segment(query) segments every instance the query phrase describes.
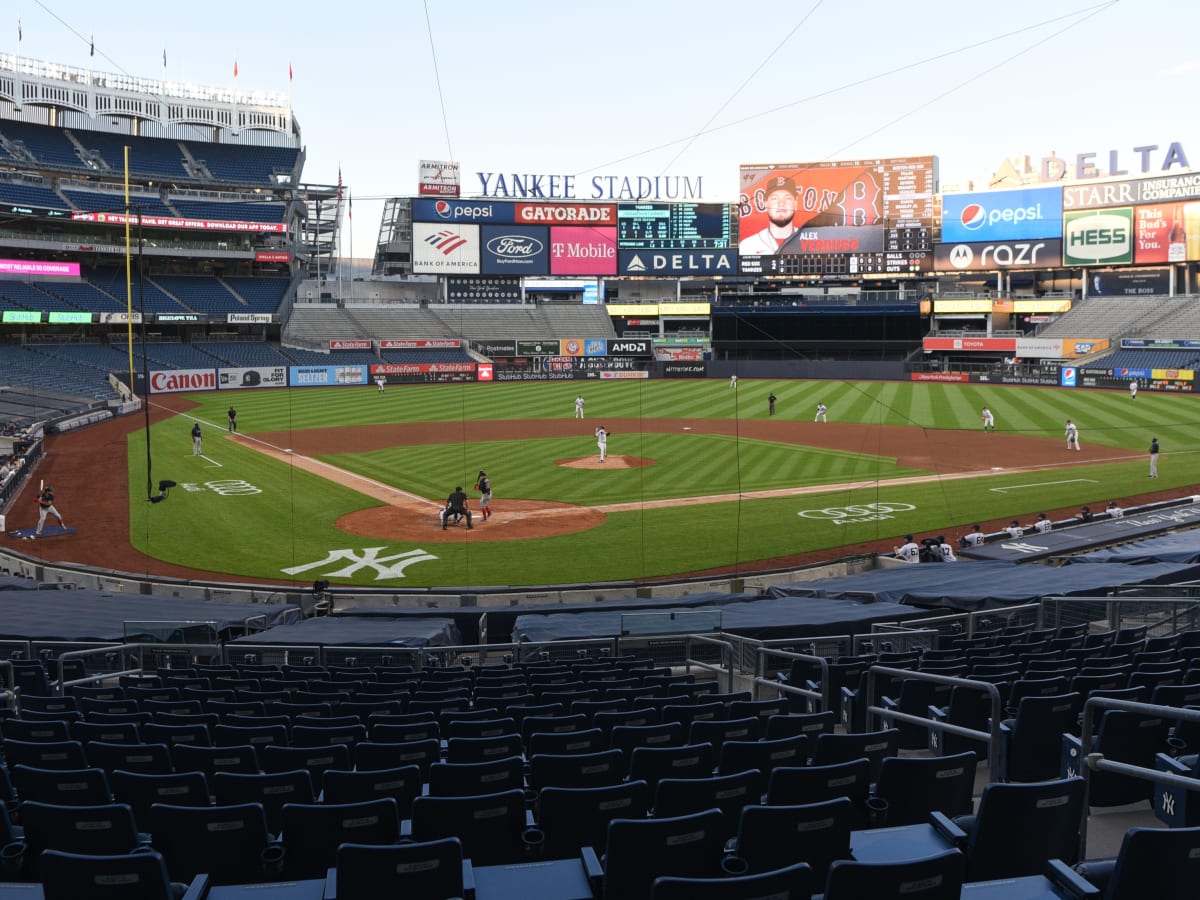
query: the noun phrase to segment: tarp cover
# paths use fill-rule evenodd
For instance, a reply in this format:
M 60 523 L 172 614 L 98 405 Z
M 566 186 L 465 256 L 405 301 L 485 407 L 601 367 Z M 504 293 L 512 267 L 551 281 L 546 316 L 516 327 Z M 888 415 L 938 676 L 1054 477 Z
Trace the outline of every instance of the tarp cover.
M 459 632 L 452 620 L 428 614 L 424 617 L 392 618 L 385 620 L 375 617 L 320 617 L 308 619 L 292 624 L 277 626 L 264 633 L 240 637 L 229 643 L 236 644 L 307 645 L 330 646 L 391 646 L 402 647 L 453 646 L 461 644 Z
M 791 592 L 818 592 L 820 596 L 832 597 L 872 595 L 880 601 L 968 611 L 984 610 L 1036 601 L 1048 595 L 1092 595 L 1107 588 L 1139 584 L 1162 584 L 1190 580 L 1200 571 L 1196 566 L 1167 563 L 1136 565 L 1121 564 L 1051 567 L 1041 565 L 1023 566 L 1007 562 L 967 562 L 892 566 L 875 571 L 817 582 L 773 586 L 768 592 L 784 597 Z
M 292 605 L 238 604 L 188 599 L 118 594 L 89 590 L 0 590 L 0 639 L 13 640 L 100 641 L 123 641 L 125 633 L 124 623 L 128 621 L 214 621 L 219 633 L 234 629 L 241 631 L 246 620 L 266 615 L 268 626 L 299 614 L 299 607 Z
M 1200 531 L 1189 531 L 1131 543 L 1072 557 L 1066 561 L 1073 565 L 1081 563 L 1106 563 L 1117 562 L 1136 565 L 1154 562 L 1200 563 Z
M 720 607 L 722 631 L 757 639 L 802 635 L 809 636 L 858 633 L 870 630 L 871 623 L 923 616 L 923 612 L 888 602 L 860 602 L 856 600 L 789 596 L 773 596 L 715 605 Z M 519 615 L 513 629 L 513 640 L 535 642 L 589 638 L 617 637 L 620 633 L 622 613 L 630 610 L 593 610 L 571 613 L 561 612 Z

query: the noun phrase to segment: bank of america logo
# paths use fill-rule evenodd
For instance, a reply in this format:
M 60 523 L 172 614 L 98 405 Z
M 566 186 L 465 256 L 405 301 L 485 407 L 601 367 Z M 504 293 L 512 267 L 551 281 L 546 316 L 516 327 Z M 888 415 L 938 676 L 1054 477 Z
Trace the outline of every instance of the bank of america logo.
M 426 243 L 437 249 L 444 255 L 449 255 L 467 243 L 467 239 L 450 230 L 443 230 L 430 235 L 424 239 Z

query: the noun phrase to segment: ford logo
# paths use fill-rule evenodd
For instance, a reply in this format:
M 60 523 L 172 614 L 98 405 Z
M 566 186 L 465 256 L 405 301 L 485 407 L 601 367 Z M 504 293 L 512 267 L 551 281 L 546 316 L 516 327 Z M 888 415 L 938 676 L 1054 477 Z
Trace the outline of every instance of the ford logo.
M 501 235 L 487 241 L 486 246 L 488 251 L 498 257 L 507 258 L 533 258 L 545 251 L 543 243 L 535 238 L 524 235 Z

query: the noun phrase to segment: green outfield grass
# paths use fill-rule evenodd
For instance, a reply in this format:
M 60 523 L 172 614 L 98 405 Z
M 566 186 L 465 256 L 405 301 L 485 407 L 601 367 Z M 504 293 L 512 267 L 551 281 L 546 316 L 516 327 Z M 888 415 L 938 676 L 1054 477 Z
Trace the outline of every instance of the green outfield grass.
M 742 565 L 799 552 L 829 550 L 910 533 L 957 533 L 973 521 L 1017 517 L 1027 522 L 1037 512 L 1200 483 L 1200 434 L 1195 397 L 1142 393 L 1132 402 L 1127 393 L 979 385 L 741 380 L 735 391 L 723 380 L 688 380 L 391 386 L 382 396 L 372 388 L 294 389 L 196 395 L 197 409 L 152 427 L 153 477 L 178 481 L 168 503 L 146 504 L 145 434 L 129 436 L 131 542 L 149 555 L 168 562 L 254 580 L 329 578 L 332 582 L 395 587 L 532 585 L 658 577 L 720 566 Z M 469 485 L 480 467 L 492 473 L 498 508 L 506 498 L 553 500 L 589 506 L 870 481 L 870 487 L 778 498 L 738 500 L 609 513 L 604 524 L 584 532 L 517 542 L 390 543 L 346 534 L 333 526 L 338 517 L 379 502 L 219 437 L 231 399 L 244 434 L 398 422 L 445 423 L 446 442 L 323 456 L 324 461 L 420 496 L 442 499 L 453 484 Z M 1080 466 L 1064 453 L 1064 467 L 957 481 L 900 467 L 883 446 L 852 454 L 732 436 L 640 432 L 613 435 L 608 451 L 653 459 L 654 466 L 604 471 L 560 467 L 554 461 L 596 452 L 590 437 L 467 443 L 453 437 L 463 420 L 571 418 L 575 394 L 586 396 L 589 423 L 613 419 L 765 419 L 772 391 L 782 419 L 811 420 L 817 402 L 828 405 L 830 420 L 978 431 L 980 406 L 992 408 L 998 431 L 1061 440 L 1066 417 L 1079 423 L 1081 443 L 1128 449 L 1130 461 Z M 797 514 L 806 510 L 872 502 L 907 503 L 916 508 L 887 519 L 841 526 Z M 1159 480 L 1148 482 L 1145 452 L 1152 434 L 1164 445 Z M 189 431 L 194 418 L 206 424 L 206 459 L 192 458 Z M 923 476 L 916 484 L 887 484 L 894 478 Z M 355 565 L 373 551 L 379 566 Z M 997 467 L 1020 467 L 1022 460 L 997 460 Z

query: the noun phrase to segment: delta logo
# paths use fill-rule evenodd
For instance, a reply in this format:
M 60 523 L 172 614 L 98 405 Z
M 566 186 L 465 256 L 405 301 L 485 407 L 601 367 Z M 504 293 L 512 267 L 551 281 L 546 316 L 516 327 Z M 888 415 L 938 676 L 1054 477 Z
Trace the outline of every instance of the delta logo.
M 965 206 L 960 215 L 960 220 L 963 227 L 967 230 L 974 231 L 980 229 L 988 220 L 987 210 L 981 204 L 971 203 Z

